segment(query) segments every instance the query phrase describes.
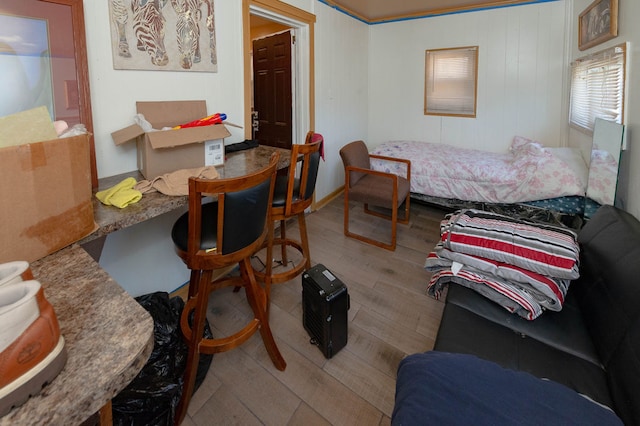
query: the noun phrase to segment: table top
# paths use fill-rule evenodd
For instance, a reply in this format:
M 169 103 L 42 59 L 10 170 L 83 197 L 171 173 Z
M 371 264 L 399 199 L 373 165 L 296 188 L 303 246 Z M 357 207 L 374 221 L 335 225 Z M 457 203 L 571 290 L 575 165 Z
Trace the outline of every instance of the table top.
M 188 196 L 170 196 L 157 192 L 144 193 L 141 200 L 122 209 L 116 207 L 103 205 L 97 198 L 93 197 L 94 216 L 98 229 L 79 243 L 84 243 L 116 231 L 188 205 Z M 226 157 L 224 165 L 217 168 L 221 178 L 230 178 L 245 175 L 267 166 L 272 153 L 276 152 L 280 153 L 278 169 L 287 168 L 290 162 L 291 150 L 260 145 L 252 149 L 230 153 Z M 112 187 L 128 177 L 133 177 L 138 181 L 145 179 L 138 170 L 106 178 L 100 179 L 98 191 Z
M 74 244 L 31 264 L 34 277 L 42 283 L 46 297 L 54 307 L 68 355 L 66 365 L 59 375 L 36 396 L 29 398 L 26 403 L 0 419 L 0 425 L 80 424 L 100 409 L 131 382 L 146 363 L 154 347 L 153 321 L 149 313 L 128 294 L 78 245 Z

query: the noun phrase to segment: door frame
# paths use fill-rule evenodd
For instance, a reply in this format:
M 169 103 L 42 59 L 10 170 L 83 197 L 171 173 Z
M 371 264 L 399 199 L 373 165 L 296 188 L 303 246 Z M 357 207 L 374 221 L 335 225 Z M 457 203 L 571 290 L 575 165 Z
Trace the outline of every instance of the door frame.
M 314 25 L 316 20 L 314 15 L 278 0 L 243 0 L 243 34 L 244 56 L 244 117 L 245 139 L 251 139 L 251 111 L 252 75 L 251 54 L 252 44 L 250 26 L 250 15 L 257 15 L 287 25 L 291 27 L 296 40 L 292 50 L 292 57 L 295 63 L 292 69 L 292 78 L 295 82 L 292 95 L 295 105 L 302 106 L 306 104 L 308 108 L 300 107 L 293 107 L 293 143 L 299 143 L 304 140 L 307 131 L 315 129 L 315 92 L 314 69 Z

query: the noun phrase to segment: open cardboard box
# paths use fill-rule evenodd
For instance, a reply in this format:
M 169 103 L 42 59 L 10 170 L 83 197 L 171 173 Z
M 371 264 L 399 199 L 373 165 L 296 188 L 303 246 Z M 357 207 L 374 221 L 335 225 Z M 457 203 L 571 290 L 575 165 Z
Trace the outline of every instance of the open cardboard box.
M 183 169 L 222 164 L 224 160 L 224 138 L 231 135 L 227 128 L 222 124 L 173 130 L 145 132 L 139 125 L 135 124 L 112 133 L 114 144 L 119 145 L 136 139 L 138 156 L 138 168 L 145 178 L 150 180 L 163 174 Z M 160 129 L 164 127 L 172 127 L 202 118 L 207 116 L 206 101 L 194 101 L 136 102 L 137 113 L 143 114 L 146 120 L 150 122 L 154 129 Z
M 0 148 L 0 168 L 2 175 L 0 182 L 0 198 L 2 202 L 0 208 L 0 263 L 17 260 L 24 260 L 32 262 L 75 242 L 95 231 L 97 227 L 94 221 L 89 146 L 89 134 L 15 146 Z

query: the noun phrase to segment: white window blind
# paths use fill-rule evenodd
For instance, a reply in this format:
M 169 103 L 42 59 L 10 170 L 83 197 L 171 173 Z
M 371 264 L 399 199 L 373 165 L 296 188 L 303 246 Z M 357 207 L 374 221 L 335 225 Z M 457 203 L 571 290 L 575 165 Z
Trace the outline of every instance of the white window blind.
M 570 124 L 588 130 L 592 132 L 596 117 L 623 124 L 625 79 L 626 55 L 626 45 L 619 45 L 601 52 L 579 59 L 572 63 L 571 72 L 570 119 Z
M 476 113 L 477 60 L 478 46 L 448 49 L 426 50 L 425 67 L 425 115 L 444 115 L 467 116 L 475 117 Z

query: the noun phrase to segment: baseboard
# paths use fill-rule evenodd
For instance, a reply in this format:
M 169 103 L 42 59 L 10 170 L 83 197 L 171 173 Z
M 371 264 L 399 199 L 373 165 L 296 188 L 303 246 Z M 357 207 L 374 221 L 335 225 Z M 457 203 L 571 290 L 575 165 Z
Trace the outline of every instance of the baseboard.
M 312 204 L 311 209 L 313 211 L 317 210 L 323 207 L 339 196 L 339 195 L 343 193 L 344 189 L 344 186 L 342 186 L 337 189 L 322 199 L 318 201 L 316 201 Z

